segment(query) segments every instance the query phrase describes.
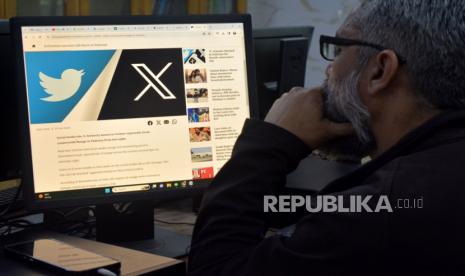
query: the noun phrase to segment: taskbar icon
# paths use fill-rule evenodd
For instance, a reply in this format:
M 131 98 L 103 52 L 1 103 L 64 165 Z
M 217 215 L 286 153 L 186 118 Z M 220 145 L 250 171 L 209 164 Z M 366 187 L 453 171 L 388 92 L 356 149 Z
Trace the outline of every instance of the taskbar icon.
M 184 180 L 182 181 L 176 181 L 159 183 L 155 183 L 151 185 L 152 190 L 166 189 L 170 189 L 183 188 L 190 187 L 194 186 L 194 182 L 191 180 Z

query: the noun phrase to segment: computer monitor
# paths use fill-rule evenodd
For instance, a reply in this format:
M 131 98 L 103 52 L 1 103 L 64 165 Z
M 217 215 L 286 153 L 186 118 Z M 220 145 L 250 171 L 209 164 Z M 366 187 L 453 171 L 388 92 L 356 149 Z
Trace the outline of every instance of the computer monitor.
M 0 80 L 1 86 L 0 91 L 1 95 L 0 108 L 0 123 L 2 127 L 2 133 L 0 136 L 0 150 L 1 154 L 0 161 L 0 181 L 10 180 L 20 177 L 20 168 L 18 126 L 18 116 L 16 94 L 14 89 L 13 58 L 13 49 L 8 20 L 0 20 L 0 59 L 2 62 L 2 66 L 0 66 Z M 0 192 L 4 189 L 0 184 Z M 0 206 L 2 203 L 0 199 Z
M 283 93 L 289 91 L 292 87 L 299 86 L 304 86 L 307 60 L 309 46 L 312 38 L 314 28 L 310 26 L 302 26 L 300 27 L 284 27 L 257 29 L 253 30 L 254 47 L 257 78 L 259 106 L 259 114 L 260 118 L 264 118 L 275 100 Z
M 205 187 L 229 158 L 234 144 L 246 119 L 256 116 L 255 81 L 252 52 L 250 15 L 214 15 L 189 17 L 48 17 L 14 18 L 12 24 L 16 53 L 21 120 L 25 193 L 28 206 L 33 209 L 44 209 L 66 206 L 107 204 L 117 202 L 140 201 L 170 197 L 177 193 L 190 193 Z M 97 213 L 97 237 L 108 240 L 115 230 Z M 144 215 L 153 226 L 153 209 Z M 132 234 L 114 239 L 137 239 L 137 234 Z M 132 217 L 128 228 L 138 228 Z M 126 225 L 120 221 L 113 225 L 120 229 Z

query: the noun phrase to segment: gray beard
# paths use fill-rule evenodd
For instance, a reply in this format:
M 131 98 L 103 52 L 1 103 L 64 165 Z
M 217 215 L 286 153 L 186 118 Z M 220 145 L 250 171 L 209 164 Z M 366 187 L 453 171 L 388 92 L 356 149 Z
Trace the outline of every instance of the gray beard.
M 376 147 L 375 139 L 369 126 L 370 117 L 367 109 L 361 101 L 358 95 L 357 88 L 360 72 L 351 75 L 345 79 L 335 84 L 331 85 L 326 81 L 322 84 L 323 96 L 324 100 L 323 105 L 323 116 L 329 120 L 340 123 L 351 123 L 355 130 L 355 134 L 350 136 L 338 138 L 327 143 L 314 151 L 313 153 L 323 159 L 328 160 L 352 162 L 360 163 L 361 159 L 369 155 Z

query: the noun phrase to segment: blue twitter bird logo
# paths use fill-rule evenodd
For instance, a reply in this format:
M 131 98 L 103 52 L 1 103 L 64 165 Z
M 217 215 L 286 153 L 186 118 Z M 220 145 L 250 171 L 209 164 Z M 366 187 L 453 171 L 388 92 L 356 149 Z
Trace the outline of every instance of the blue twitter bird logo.
M 82 77 L 85 73 L 84 70 L 67 69 L 62 72 L 60 79 L 54 78 L 47 75 L 39 71 L 40 84 L 44 89 L 45 92 L 51 96 L 40 99 L 48 102 L 58 102 L 66 100 L 73 96 L 79 89 L 81 82 Z

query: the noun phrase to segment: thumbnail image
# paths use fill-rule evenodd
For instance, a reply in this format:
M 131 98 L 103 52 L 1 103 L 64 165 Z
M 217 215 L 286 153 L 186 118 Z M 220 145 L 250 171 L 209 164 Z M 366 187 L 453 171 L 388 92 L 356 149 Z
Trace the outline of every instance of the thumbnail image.
M 187 84 L 198 83 L 203 83 L 207 82 L 207 80 L 206 69 L 185 69 L 185 76 L 186 82 Z
M 186 94 L 186 98 L 188 103 L 200 103 L 207 102 L 208 100 L 208 89 L 204 88 L 190 88 L 192 89 L 187 89 Z
M 209 122 L 209 108 L 207 107 L 203 107 L 205 108 L 189 108 L 188 111 L 188 119 L 189 123 L 205 122 Z
M 176 48 L 160 49 L 93 50 L 29 52 L 25 53 L 27 88 L 30 120 L 32 124 L 90 121 L 137 118 L 173 116 L 181 116 L 186 114 L 186 108 L 184 74 L 181 49 Z
M 186 103 L 183 97 L 185 93 L 185 86 L 182 82 L 183 65 L 180 59 L 182 54 L 180 49 L 129 49 L 127 50 L 122 50 L 117 66 L 111 79 L 111 83 L 98 116 L 98 120 L 105 120 L 154 117 L 171 116 L 185 114 L 186 110 Z M 104 71 L 100 73 L 105 76 L 111 76 L 110 72 Z M 104 94 L 98 94 L 101 96 L 94 95 L 95 99 L 99 99 Z M 96 106 L 99 105 L 91 101 L 84 101 Z M 101 88 L 103 84 L 95 83 Z M 102 89 L 96 89 L 97 92 Z M 90 72 L 87 71 L 85 76 Z
M 203 63 L 203 65 L 206 61 L 205 53 L 205 49 L 183 49 L 182 53 L 183 55 L 183 60 L 184 64 L 196 64 Z
M 191 142 L 203 142 L 210 141 L 211 139 L 211 132 L 210 127 L 196 127 L 194 128 L 189 128 L 190 143 Z
M 214 174 L 213 171 L 213 167 L 207 167 L 205 168 L 196 168 L 192 169 L 193 179 L 209 179 L 213 178 Z
M 211 147 L 202 147 L 200 148 L 191 148 L 191 158 L 192 162 L 206 162 L 211 161 L 213 160 L 212 149 Z

